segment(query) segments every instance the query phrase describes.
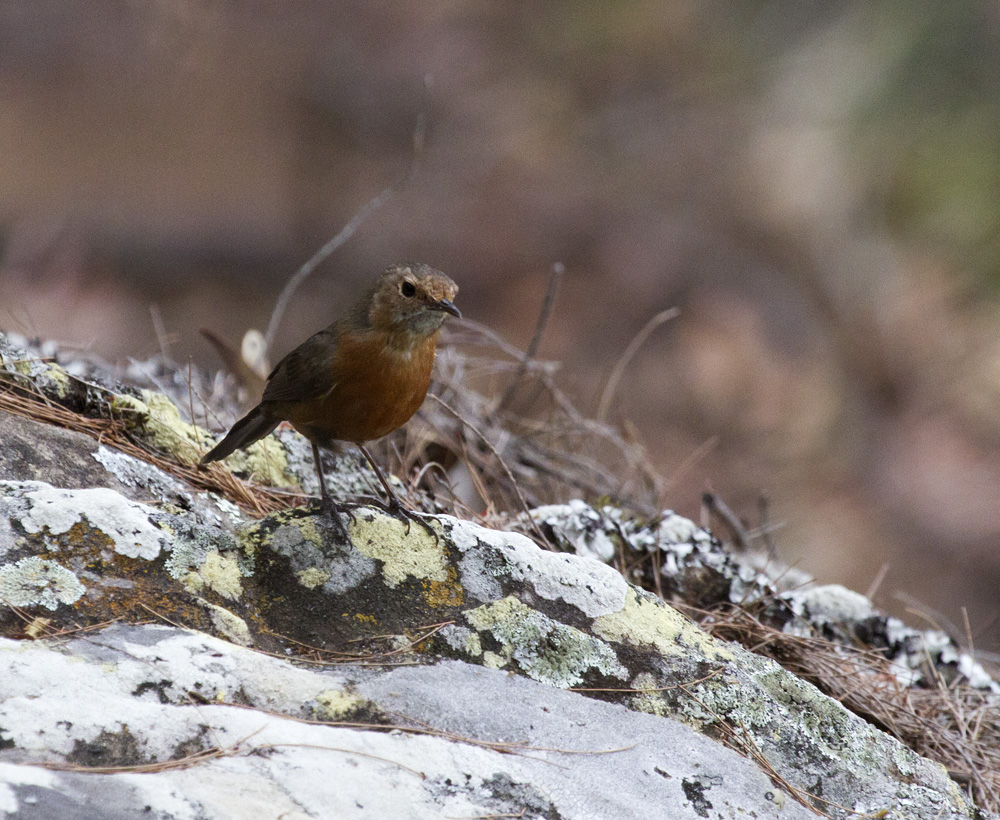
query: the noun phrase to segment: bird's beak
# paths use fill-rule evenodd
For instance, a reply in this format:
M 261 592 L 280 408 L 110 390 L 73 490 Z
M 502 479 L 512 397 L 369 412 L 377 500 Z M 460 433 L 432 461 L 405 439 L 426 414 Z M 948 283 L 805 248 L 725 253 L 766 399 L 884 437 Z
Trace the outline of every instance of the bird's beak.
M 448 299 L 441 299 L 430 306 L 432 310 L 437 310 L 448 313 L 458 318 L 462 318 L 462 315 L 459 309 Z

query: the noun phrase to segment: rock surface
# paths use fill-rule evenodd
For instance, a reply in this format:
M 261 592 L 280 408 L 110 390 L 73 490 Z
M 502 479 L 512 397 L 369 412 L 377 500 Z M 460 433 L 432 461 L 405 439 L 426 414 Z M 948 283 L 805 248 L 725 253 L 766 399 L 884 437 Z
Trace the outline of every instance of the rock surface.
M 0 767 L 0 810 L 17 817 L 194 818 L 428 818 L 500 815 L 553 818 L 619 818 L 647 816 L 653 807 L 673 818 L 772 816 L 803 818 L 815 815 L 787 798 L 751 763 L 679 722 L 635 712 L 498 671 L 454 661 L 381 669 L 357 668 L 307 669 L 194 632 L 149 625 L 112 627 L 54 646 L 5 640 L 0 643 L 1 662 L 10 673 L 0 713 L 7 760 L 23 760 Z M 191 766 L 144 774 L 47 771 L 30 765 L 30 761 L 55 759 L 86 766 L 140 766 L 217 748 L 226 753 Z M 417 732 L 374 728 L 380 723 L 422 727 Z M 372 728 L 351 728 L 351 721 L 373 722 Z
M 349 524 L 350 544 L 316 508 L 294 508 L 257 519 L 141 460 L 54 427 L 9 416 L 2 421 L 24 443 L 0 458 L 10 471 L 0 482 L 0 650 L 0 818 L 417 818 L 509 816 L 566 820 L 660 816 L 674 818 L 812 817 L 807 804 L 828 815 L 940 820 L 977 817 L 942 767 L 920 757 L 771 661 L 713 637 L 597 559 L 542 550 L 527 538 L 443 516 L 407 526 L 375 509 L 358 508 Z M 692 524 L 671 514 L 642 536 L 669 556 L 702 554 L 711 538 Z M 544 511 L 547 526 L 558 527 L 558 509 Z M 79 465 L 58 464 L 60 447 Z M 739 582 L 748 590 L 757 580 L 744 572 Z M 202 434 L 191 428 L 184 449 Z

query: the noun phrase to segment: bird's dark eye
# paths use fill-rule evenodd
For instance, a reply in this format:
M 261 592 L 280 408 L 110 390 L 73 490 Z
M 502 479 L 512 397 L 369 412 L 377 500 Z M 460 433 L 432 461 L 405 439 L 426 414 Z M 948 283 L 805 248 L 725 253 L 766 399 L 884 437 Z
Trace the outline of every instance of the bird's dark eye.
M 401 295 L 408 298 L 413 297 L 416 293 L 416 287 L 411 281 L 405 280 L 401 283 L 400 290 Z

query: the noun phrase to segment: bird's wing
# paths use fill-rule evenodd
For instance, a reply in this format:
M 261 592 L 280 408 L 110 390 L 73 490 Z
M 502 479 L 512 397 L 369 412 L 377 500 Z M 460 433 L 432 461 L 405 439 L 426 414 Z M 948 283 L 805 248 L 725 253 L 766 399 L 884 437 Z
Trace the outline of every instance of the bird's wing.
M 336 325 L 315 334 L 285 356 L 275 367 L 270 375 L 262 397 L 262 402 L 308 401 L 319 398 L 330 392 L 335 385 L 332 369 L 332 361 L 337 348 L 338 329 Z

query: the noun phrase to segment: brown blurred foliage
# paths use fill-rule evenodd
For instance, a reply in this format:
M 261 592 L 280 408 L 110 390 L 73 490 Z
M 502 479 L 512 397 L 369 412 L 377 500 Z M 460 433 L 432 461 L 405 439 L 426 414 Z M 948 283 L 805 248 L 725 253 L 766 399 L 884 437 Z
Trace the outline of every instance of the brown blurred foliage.
M 611 415 L 635 423 L 668 483 L 661 504 L 697 517 L 700 493 L 710 486 L 753 524 L 758 496 L 768 492 L 780 553 L 820 577 L 865 591 L 888 565 L 876 600 L 899 612 L 896 589 L 915 596 L 925 614 L 961 625 L 966 605 L 977 647 L 1000 647 L 1000 339 L 996 300 L 1000 109 L 996 2 L 725 2 L 709 0 L 598 2 L 266 2 L 93 0 L 87 4 L 14 0 L 0 5 L 0 327 L 88 348 L 111 359 L 149 356 L 165 341 L 176 359 L 216 365 L 199 326 L 237 341 L 248 327 L 263 329 L 282 283 L 369 199 L 406 171 L 416 116 L 425 110 L 429 129 L 418 173 L 298 293 L 277 336 L 275 358 L 333 318 L 362 281 L 393 260 L 426 260 L 459 280 L 461 310 L 523 346 L 530 337 L 554 262 L 566 265 L 565 279 L 539 354 L 563 362 L 563 385 L 592 411 L 619 355 L 651 316 L 676 305 L 682 314 L 653 333 L 626 370 Z M 155 303 L 168 335 L 158 339 L 149 310 Z

